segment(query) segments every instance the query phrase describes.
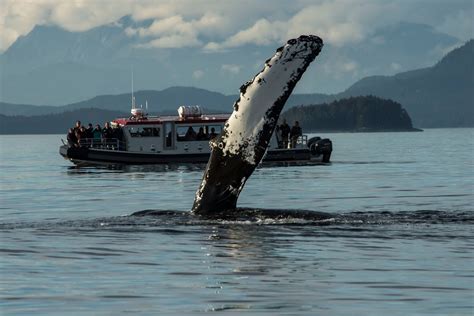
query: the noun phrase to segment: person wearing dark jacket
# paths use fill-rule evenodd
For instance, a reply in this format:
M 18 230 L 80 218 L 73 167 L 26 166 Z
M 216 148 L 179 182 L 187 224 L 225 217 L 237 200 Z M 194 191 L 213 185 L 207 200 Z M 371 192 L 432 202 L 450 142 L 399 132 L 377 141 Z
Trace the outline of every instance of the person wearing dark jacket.
M 92 132 L 93 144 L 96 145 L 100 145 L 102 137 L 102 130 L 99 124 L 98 123 Z
M 112 138 L 113 134 L 112 127 L 111 129 L 110 124 L 109 122 L 105 122 L 104 129 L 103 127 L 102 134 L 102 138 L 104 139 L 108 139 Z
M 89 123 L 87 128 L 86 129 L 86 137 L 90 139 L 94 138 L 93 137 L 93 125 L 90 123 Z
M 77 142 L 79 146 L 84 145 L 86 145 L 85 139 L 87 138 L 85 126 L 81 126 L 75 133 L 76 139 L 77 137 Z M 81 145 L 81 141 L 82 139 L 82 143 Z
M 298 121 L 295 121 L 295 125 L 291 128 L 290 134 L 291 142 L 291 147 L 294 148 L 296 147 L 297 141 L 299 136 L 302 136 L 302 130 L 300 126 Z
M 70 128 L 68 131 L 67 136 L 67 140 L 70 147 L 77 147 L 78 145 L 78 141 L 75 132 L 73 128 Z
M 121 127 L 111 128 L 111 132 L 112 130 L 111 137 L 118 142 L 117 143 L 113 145 L 118 147 L 116 148 L 120 150 L 124 149 L 123 146 L 123 131 Z
M 204 128 L 202 127 L 200 127 L 196 137 L 197 140 L 207 140 L 207 136 L 205 132 L 204 133 Z
M 283 148 L 288 148 L 288 139 L 290 132 L 290 128 L 285 119 L 284 119 L 282 124 L 280 126 L 281 139 Z

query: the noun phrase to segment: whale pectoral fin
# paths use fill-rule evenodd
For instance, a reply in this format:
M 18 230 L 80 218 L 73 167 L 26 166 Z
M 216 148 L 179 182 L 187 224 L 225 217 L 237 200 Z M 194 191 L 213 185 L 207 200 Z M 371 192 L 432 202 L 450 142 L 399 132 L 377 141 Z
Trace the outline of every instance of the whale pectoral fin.
M 289 40 L 286 45 L 278 48 L 274 56 L 265 62 L 264 69 L 251 80 L 241 86 L 239 99 L 233 105 L 234 110 L 225 125 L 219 137 L 211 142 L 211 154 L 200 186 L 196 194 L 192 212 L 202 214 L 208 214 L 236 208 L 238 197 L 246 181 L 251 175 L 262 159 L 264 155 L 282 109 L 295 86 L 309 65 L 319 53 L 323 45 L 322 40 L 316 36 L 302 36 L 298 38 Z

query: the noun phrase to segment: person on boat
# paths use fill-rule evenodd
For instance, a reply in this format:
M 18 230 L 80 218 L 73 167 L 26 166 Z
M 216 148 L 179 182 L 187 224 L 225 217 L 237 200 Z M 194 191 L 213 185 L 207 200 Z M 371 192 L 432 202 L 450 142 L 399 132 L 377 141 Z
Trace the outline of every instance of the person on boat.
M 217 135 L 216 131 L 215 133 L 215 128 L 211 128 L 211 132 L 209 136 L 210 139 L 212 139 L 216 137 Z
M 200 127 L 198 132 L 196 138 L 198 141 L 201 140 L 207 140 L 207 138 L 208 138 L 206 133 L 204 132 L 204 128 L 202 127 Z
M 76 135 L 74 131 L 74 128 L 69 128 L 67 135 L 67 140 L 70 147 L 77 147 L 78 145 L 78 141 Z
M 123 132 L 122 128 L 118 126 L 118 127 L 110 129 L 112 130 L 112 138 L 115 140 L 117 140 L 117 144 L 113 146 L 117 146 L 117 149 L 121 150 L 123 149 L 121 145 L 123 140 Z
M 192 127 L 190 126 L 187 131 L 185 135 L 185 141 L 191 141 L 196 140 L 196 136 L 197 137 L 196 133 Z
M 93 125 L 90 123 L 89 123 L 87 128 L 86 129 L 86 134 L 87 138 L 92 139 L 93 137 Z
M 76 139 L 77 137 L 77 142 L 78 146 L 87 145 L 84 142 L 87 137 L 86 132 L 86 130 L 84 126 L 81 126 L 75 133 Z
M 74 128 L 73 129 L 74 133 L 78 133 L 80 131 L 81 125 L 81 121 L 79 120 L 77 120 Z
M 99 124 L 97 124 L 95 128 L 94 128 L 92 132 L 93 144 L 95 145 L 99 145 L 101 142 L 102 134 L 102 130 Z
M 290 132 L 291 143 L 291 147 L 294 148 L 296 147 L 297 141 L 300 136 L 302 136 L 302 130 L 300 126 L 298 121 L 295 121 L 295 123 Z
M 278 148 L 282 148 L 282 142 L 280 130 L 280 126 L 278 125 L 276 125 L 274 133 L 276 137 L 277 143 Z
M 106 140 L 112 138 L 112 135 L 113 133 L 109 122 L 105 122 L 104 127 L 102 130 L 102 138 Z
M 288 139 L 290 132 L 290 128 L 285 119 L 284 119 L 282 124 L 280 126 L 281 140 L 282 144 L 282 148 L 288 148 Z

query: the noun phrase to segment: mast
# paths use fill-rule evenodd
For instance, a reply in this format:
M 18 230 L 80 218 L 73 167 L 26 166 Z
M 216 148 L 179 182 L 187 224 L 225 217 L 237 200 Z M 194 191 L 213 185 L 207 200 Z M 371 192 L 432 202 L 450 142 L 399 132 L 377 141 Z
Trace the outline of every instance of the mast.
M 132 103 L 132 109 L 135 109 L 136 107 L 135 103 L 134 90 L 134 78 L 133 67 L 132 65 L 131 72 L 131 81 L 132 101 L 131 99 Z

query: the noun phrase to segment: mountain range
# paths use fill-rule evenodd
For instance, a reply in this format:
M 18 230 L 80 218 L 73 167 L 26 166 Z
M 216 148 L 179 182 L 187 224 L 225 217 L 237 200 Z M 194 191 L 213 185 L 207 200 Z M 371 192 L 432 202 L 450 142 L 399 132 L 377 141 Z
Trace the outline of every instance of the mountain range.
M 28 34 L 17 39 L 0 57 L 0 102 L 39 105 L 58 105 L 71 104 L 103 94 L 119 94 L 131 90 L 131 71 L 133 67 L 135 90 L 162 90 L 172 86 L 191 86 L 229 94 L 237 93 L 239 87 L 261 69 L 265 60 L 275 52 L 276 44 L 262 45 L 249 45 L 213 52 L 200 48 L 144 48 L 145 39 L 129 31 L 149 26 L 154 20 L 135 21 L 128 15 L 117 21 L 82 32 L 71 32 L 52 25 L 38 25 Z M 459 39 L 440 32 L 427 25 L 402 22 L 373 30 L 371 36 L 350 45 L 338 46 L 326 44 L 321 54 L 298 85 L 296 93 L 311 93 L 317 91 L 331 94 L 342 91 L 361 78 L 371 75 L 392 75 L 398 72 L 429 66 L 439 59 L 451 48 L 460 43 Z
M 414 122 L 415 126 L 424 127 L 451 127 L 474 126 L 474 40 L 470 40 L 465 45 L 450 52 L 434 66 L 401 73 L 391 76 L 371 76 L 358 81 L 342 93 L 337 95 L 337 98 L 364 95 L 372 95 L 393 100 L 402 104 L 408 111 Z
M 232 105 L 237 99 L 239 95 L 225 95 L 221 93 L 206 90 L 193 87 L 171 87 L 160 91 L 150 90 L 137 91 L 134 94 L 137 106 L 148 107 L 149 114 L 176 114 L 177 108 L 182 105 L 199 105 L 208 113 L 230 113 L 232 110 Z M 102 95 L 83 101 L 61 106 L 40 106 L 0 102 L 0 114 L 8 116 L 32 116 L 54 114 L 81 109 L 87 109 L 92 108 L 129 113 L 131 106 L 131 93 L 126 93 L 115 95 Z M 287 102 L 287 107 L 303 104 L 318 102 L 332 99 L 330 95 L 316 94 L 293 94 Z
M 358 81 L 341 93 L 335 94 L 293 94 L 287 102 L 286 109 L 296 105 L 305 105 L 327 103 L 339 99 L 358 96 L 372 95 L 387 99 L 391 99 L 401 104 L 408 111 L 415 127 L 451 127 L 474 126 L 474 58 L 474 40 L 470 40 L 462 46 L 451 51 L 433 66 L 399 73 L 392 76 L 371 76 Z M 231 106 L 238 96 L 219 93 L 192 87 L 172 87 L 160 91 L 150 90 L 139 91 L 135 93 L 137 104 L 149 104 L 148 111 L 153 114 L 174 114 L 179 105 L 202 105 L 206 113 L 217 112 L 226 113 L 232 110 Z M 63 106 L 41 106 L 0 103 L 0 114 L 8 116 L 27 116 L 55 114 L 93 108 L 124 113 L 129 113 L 131 101 L 131 93 L 98 96 L 84 101 L 73 103 Z

